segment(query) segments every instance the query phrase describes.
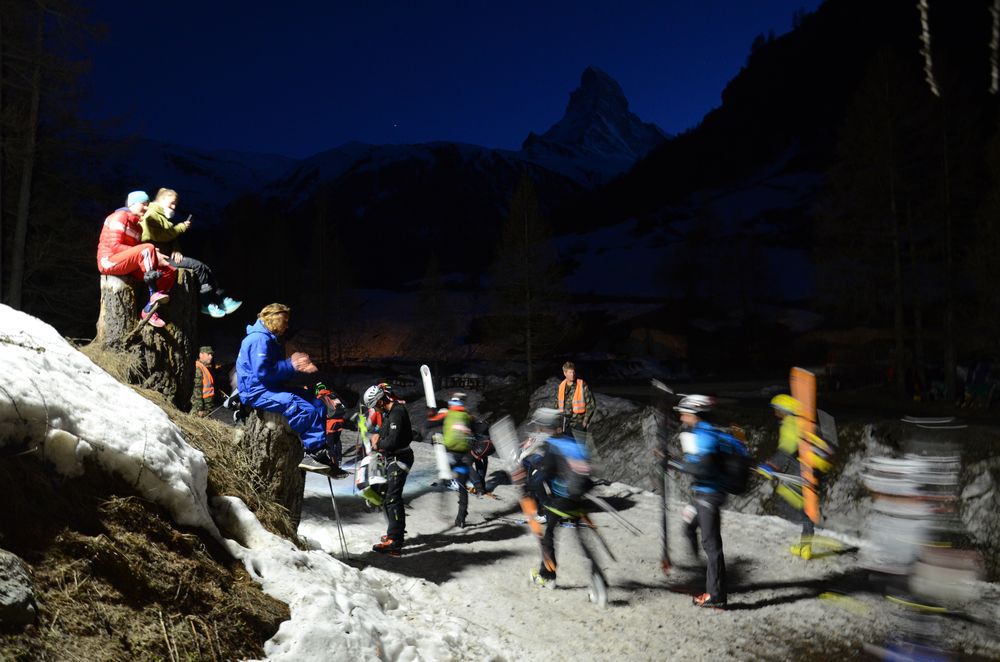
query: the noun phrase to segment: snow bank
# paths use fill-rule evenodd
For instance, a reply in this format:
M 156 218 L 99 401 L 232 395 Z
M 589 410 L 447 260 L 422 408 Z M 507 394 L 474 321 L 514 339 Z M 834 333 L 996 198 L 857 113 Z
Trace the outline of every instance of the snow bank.
M 108 374 L 63 339 L 54 328 L 37 319 L 0 304 L 0 374 L 5 375 L 0 390 L 0 445 L 40 442 L 41 451 L 62 475 L 82 475 L 84 457 L 131 483 L 143 496 L 166 507 L 177 522 L 214 531 L 205 493 L 208 470 L 203 454 L 188 445 L 163 410 Z
M 407 578 L 375 569 L 357 570 L 338 561 L 323 551 L 300 551 L 288 541 L 265 530 L 240 500 L 234 497 L 218 497 L 212 500 L 213 509 L 222 528 L 236 535 L 245 546 L 229 540 L 228 545 L 232 554 L 243 561 L 248 571 L 263 586 L 265 592 L 289 605 L 292 618 L 281 625 L 277 634 L 264 645 L 268 660 L 316 660 L 347 661 L 370 660 L 454 660 L 461 659 L 502 660 L 487 643 L 485 630 L 442 609 L 437 588 L 421 579 Z

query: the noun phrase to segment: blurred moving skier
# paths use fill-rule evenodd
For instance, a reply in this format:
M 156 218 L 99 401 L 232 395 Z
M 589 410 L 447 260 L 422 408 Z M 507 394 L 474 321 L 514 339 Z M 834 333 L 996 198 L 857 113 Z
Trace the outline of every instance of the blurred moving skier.
M 585 445 L 563 430 L 559 429 L 560 411 L 549 408 L 539 408 L 535 413 L 532 420 L 540 433 L 540 458 L 537 464 L 537 469 L 549 494 L 544 506 L 547 519 L 541 539 L 542 559 L 539 568 L 531 570 L 530 576 L 534 584 L 549 588 L 553 587 L 556 579 L 555 529 L 564 521 L 576 523 L 586 516 L 581 506 L 583 497 L 592 486 L 589 454 Z M 584 546 L 584 552 L 590 559 L 594 557 Z M 581 544 L 585 545 L 581 537 Z
M 831 468 L 832 447 L 816 435 L 804 435 L 798 421 L 802 411 L 802 405 L 798 400 L 787 394 L 778 394 L 772 399 L 770 404 L 780 421 L 778 448 L 772 457 L 758 469 L 765 473 L 779 473 L 799 475 L 801 464 L 806 464 L 813 469 L 818 489 L 820 476 Z M 796 512 L 802 523 L 802 531 L 799 545 L 792 546 L 792 552 L 807 559 L 812 555 L 811 545 L 815 532 L 815 524 L 809 516 L 804 507 L 804 497 L 800 487 L 780 482 L 775 490 Z M 800 451 L 804 447 L 805 451 L 800 458 Z
M 469 493 L 466 487 L 466 482 L 472 482 L 478 493 L 485 493 L 484 476 L 475 468 L 475 459 L 472 453 L 474 441 L 473 427 L 474 423 L 473 416 L 466 410 L 466 393 L 457 392 L 452 394 L 448 402 L 448 407 L 443 418 L 443 444 L 448 451 L 451 468 L 456 476 L 458 499 L 458 510 L 455 522 L 455 527 L 465 528 L 468 509 Z
M 387 520 L 387 533 L 372 548 L 375 552 L 398 556 L 403 546 L 405 531 L 405 513 L 403 499 L 403 488 L 414 461 L 414 455 L 410 445 L 412 438 L 411 422 L 404 403 L 392 396 L 391 392 L 380 384 L 369 387 L 363 395 L 363 403 L 372 413 L 370 418 L 379 420 L 378 431 L 371 435 L 372 450 L 383 455 L 386 461 L 386 493 L 382 504 Z
M 685 523 L 684 531 L 693 552 L 697 557 L 697 531 L 701 529 L 702 545 L 707 558 L 705 593 L 693 598 L 693 605 L 700 607 L 724 608 L 727 602 L 726 571 L 721 532 L 721 519 L 720 510 L 726 499 L 726 494 L 721 485 L 722 476 L 715 457 L 719 450 L 719 440 L 714 427 L 704 419 L 714 404 L 713 398 L 701 395 L 687 395 L 673 408 L 680 416 L 682 427 L 680 439 L 684 457 L 684 470 L 692 476 L 692 503 L 685 508 L 683 515 Z

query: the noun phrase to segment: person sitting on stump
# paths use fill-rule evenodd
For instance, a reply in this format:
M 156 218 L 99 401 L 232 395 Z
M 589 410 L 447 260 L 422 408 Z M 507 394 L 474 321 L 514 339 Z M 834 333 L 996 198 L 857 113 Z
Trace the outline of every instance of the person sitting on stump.
M 299 466 L 307 470 L 323 470 L 333 465 L 326 447 L 325 406 L 317 399 L 304 397 L 285 384 L 298 372 L 309 374 L 318 372 L 307 353 L 295 352 L 288 358 L 284 358 L 284 351 L 278 340 L 288 329 L 291 308 L 279 303 L 272 303 L 262 309 L 255 324 L 247 326 L 247 334 L 242 342 L 236 364 L 238 392 L 242 403 L 247 406 L 284 415 L 289 425 L 300 437 L 306 454 Z
M 127 195 L 126 206 L 115 211 L 106 218 L 100 235 L 97 257 L 98 271 L 103 275 L 123 276 L 130 275 L 146 283 L 150 293 L 149 301 L 141 312 L 141 319 L 149 318 L 150 326 L 161 328 L 166 324 L 152 308 L 169 302 L 169 293 L 176 281 L 176 270 L 168 264 L 166 256 L 158 252 L 152 243 L 141 243 L 142 230 L 140 224 L 141 215 L 146 211 L 149 201 L 148 195 L 142 191 L 133 191 Z
M 195 363 L 195 369 L 194 386 L 191 400 L 192 404 L 191 413 L 200 417 L 206 417 L 214 411 L 215 392 L 214 379 L 211 370 L 215 352 L 211 346 L 202 346 L 199 351 L 199 356 Z
M 152 243 L 167 256 L 169 264 L 176 268 L 184 268 L 192 270 L 198 279 L 201 301 L 201 312 L 217 318 L 235 312 L 243 303 L 224 295 L 224 291 L 218 284 L 210 268 L 203 262 L 181 254 L 178 239 L 179 235 L 187 231 L 191 225 L 190 217 L 182 223 L 172 223 L 178 198 L 177 192 L 167 188 L 160 188 L 155 200 L 148 208 L 142 218 L 142 240 Z

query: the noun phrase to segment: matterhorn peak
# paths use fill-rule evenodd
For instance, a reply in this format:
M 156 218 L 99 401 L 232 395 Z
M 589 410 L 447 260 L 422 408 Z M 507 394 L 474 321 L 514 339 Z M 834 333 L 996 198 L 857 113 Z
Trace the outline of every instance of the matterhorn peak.
M 629 110 L 628 101 L 620 84 L 604 71 L 594 66 L 588 66 L 581 75 L 579 87 L 572 92 L 564 116 L 540 136 L 532 132 L 522 145 L 522 149 L 530 159 L 540 163 L 561 159 L 586 160 L 589 170 L 598 170 L 610 177 L 629 168 L 637 160 L 667 139 L 667 135 L 654 124 L 644 122 Z
M 628 113 L 628 101 L 619 83 L 604 71 L 594 66 L 588 66 L 581 75 L 580 86 L 571 93 L 569 103 L 566 110 L 566 115 L 597 112 L 601 110 L 612 110 Z

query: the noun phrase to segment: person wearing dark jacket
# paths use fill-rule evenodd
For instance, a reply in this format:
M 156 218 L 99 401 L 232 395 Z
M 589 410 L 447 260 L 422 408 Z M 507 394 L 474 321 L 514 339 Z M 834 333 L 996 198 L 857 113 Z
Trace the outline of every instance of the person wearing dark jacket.
M 547 588 L 554 587 L 556 579 L 555 529 L 564 521 L 578 523 L 585 516 L 582 506 L 582 498 L 592 485 L 590 474 L 590 458 L 586 446 L 566 431 L 558 430 L 560 411 L 549 408 L 539 408 L 534 414 L 533 419 L 543 440 L 541 455 L 537 462 L 537 469 L 550 496 L 544 503 L 544 508 L 547 512 L 544 533 L 541 538 L 542 559 L 539 567 L 530 571 L 532 583 Z M 585 555 L 591 556 L 585 545 Z
M 383 455 L 386 462 L 386 490 L 383 506 L 388 524 L 386 535 L 372 548 L 375 552 L 398 556 L 403 546 L 405 531 L 405 513 L 403 499 L 403 488 L 414 461 L 414 454 L 410 446 L 412 439 L 412 430 L 409 415 L 403 402 L 390 396 L 381 385 L 373 385 L 367 389 L 363 396 L 364 405 L 382 416 L 378 434 L 371 435 L 372 450 Z
M 727 602 L 726 571 L 721 532 L 721 519 L 720 510 L 726 499 L 726 494 L 721 485 L 721 476 L 715 457 L 719 443 L 713 427 L 702 418 L 711 408 L 714 400 L 708 396 L 686 395 L 674 409 L 679 413 L 683 428 L 680 436 L 684 457 L 684 470 L 692 476 L 692 503 L 684 510 L 685 532 L 693 552 L 697 557 L 697 530 L 701 529 L 702 543 L 707 559 L 705 592 L 692 600 L 695 606 L 724 608 Z

